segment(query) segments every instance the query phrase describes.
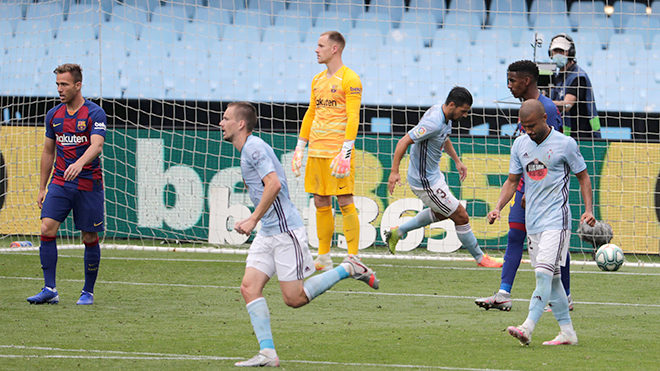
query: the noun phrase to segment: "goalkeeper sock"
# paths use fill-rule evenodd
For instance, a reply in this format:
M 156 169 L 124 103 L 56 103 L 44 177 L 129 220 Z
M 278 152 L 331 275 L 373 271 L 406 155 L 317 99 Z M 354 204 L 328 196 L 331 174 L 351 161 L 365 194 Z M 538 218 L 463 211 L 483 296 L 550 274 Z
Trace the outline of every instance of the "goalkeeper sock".
M 474 235 L 469 223 L 464 225 L 456 225 L 456 232 L 458 238 L 462 244 L 470 253 L 475 259 L 478 264 L 483 260 L 483 253 L 479 246 L 476 238 Z
M 274 349 L 274 345 L 270 323 L 270 316 L 267 303 L 264 297 L 260 297 L 247 304 L 246 307 L 250 316 L 251 322 L 261 350 L 266 349 Z
M 349 277 L 349 274 L 342 264 L 322 274 L 313 276 L 304 282 L 303 287 L 305 293 L 309 301 L 311 301 L 316 297 L 322 294 L 340 281 Z
M 432 209 L 426 208 L 420 212 L 413 218 L 407 221 L 401 225 L 398 229 L 399 236 L 402 237 L 406 236 L 408 232 L 420 228 L 424 227 L 438 221 Z
M 326 254 L 330 252 L 335 223 L 332 206 L 324 206 L 316 209 L 316 214 L 317 234 L 319 241 L 319 254 Z
M 352 203 L 345 206 L 340 206 L 343 218 L 343 228 L 344 236 L 346 240 L 348 249 L 348 254 L 357 255 L 358 253 L 359 246 L 360 228 L 360 224 L 357 211 L 354 204 Z

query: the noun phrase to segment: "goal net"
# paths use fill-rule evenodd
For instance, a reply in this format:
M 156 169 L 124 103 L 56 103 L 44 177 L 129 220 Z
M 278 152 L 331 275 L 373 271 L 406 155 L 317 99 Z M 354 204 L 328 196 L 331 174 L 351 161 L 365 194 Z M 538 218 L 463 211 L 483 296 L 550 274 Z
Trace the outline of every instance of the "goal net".
M 321 32 L 338 29 L 347 39 L 343 62 L 361 76 L 363 88 L 360 129 L 356 143 L 356 202 L 361 222 L 361 248 L 364 253 L 385 253 L 382 228 L 397 225 L 422 210 L 422 204 L 405 184 L 389 196 L 386 186 L 396 141 L 417 123 L 428 107 L 443 102 L 453 85 L 466 86 L 475 97 L 470 117 L 455 125 L 451 139 L 470 175 L 461 183 L 454 164 L 445 156 L 440 166 L 453 193 L 466 205 L 479 244 L 495 257 L 502 257 L 508 232 L 507 209 L 501 220 L 490 226 L 484 217 L 494 206 L 508 172 L 509 156 L 520 103 L 507 88 L 507 67 L 514 61 L 526 59 L 541 63 L 539 85 L 548 89 L 554 70 L 548 51 L 552 36 L 565 32 L 573 38 L 578 63 L 590 76 L 604 140 L 578 140 L 593 184 L 596 218 L 608 222 L 615 232 L 613 241 L 627 253 L 629 262 L 650 263 L 660 252 L 660 156 L 659 132 L 660 42 L 660 7 L 633 2 L 621 2 L 607 13 L 602 1 L 567 2 L 550 0 L 518 1 L 371 0 L 368 4 L 353 0 L 190 0 L 172 1 L 138 0 L 27 1 L 1 0 L 0 5 L 0 108 L 3 114 L 0 135 L 0 231 L 7 246 L 12 240 L 33 240 L 37 246 L 41 216 L 37 204 L 45 113 L 59 103 L 53 69 L 63 63 L 79 63 L 83 69 L 83 95 L 101 105 L 108 114 L 108 129 L 103 155 L 106 213 L 104 243 L 154 246 L 164 241 L 244 248 L 251 240 L 232 231 L 233 222 L 247 216 L 253 208 L 242 183 L 239 155 L 230 143 L 224 142 L 218 124 L 228 102 L 245 100 L 257 105 L 260 123 L 255 133 L 273 146 L 287 172 L 291 195 L 307 224 L 311 247 L 318 246 L 313 198 L 304 192 L 303 177 L 294 178 L 289 165 L 302 118 L 309 102 L 312 77 L 325 68 L 316 62 L 315 48 Z M 450 220 L 411 233 L 398 247 L 402 256 L 466 257 Z M 580 241 L 575 231 L 584 208 L 576 178 L 570 187 L 573 234 L 570 247 L 590 259 L 593 247 Z M 79 235 L 70 216 L 60 227 L 60 237 L 76 245 Z M 345 248 L 341 213 L 337 212 L 334 245 L 340 251 Z M 404 180 L 408 156 L 401 162 Z

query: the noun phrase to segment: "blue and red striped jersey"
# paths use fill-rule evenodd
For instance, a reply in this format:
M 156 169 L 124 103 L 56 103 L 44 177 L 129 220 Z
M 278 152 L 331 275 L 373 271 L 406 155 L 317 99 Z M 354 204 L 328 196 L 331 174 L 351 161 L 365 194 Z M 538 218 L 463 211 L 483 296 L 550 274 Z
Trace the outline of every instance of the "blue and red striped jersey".
M 106 131 L 106 114 L 102 108 L 86 99 L 84 104 L 74 115 L 69 115 L 66 108 L 66 104 L 62 103 L 48 111 L 46 118 L 46 137 L 56 140 L 57 152 L 52 183 L 60 185 L 73 186 L 79 190 L 92 191 L 95 180 L 102 185 L 102 172 L 100 160 L 100 156 L 96 158 L 90 163 L 84 166 L 77 178 L 71 181 L 65 181 L 63 175 L 67 167 L 78 160 L 91 145 L 91 135 L 102 135 L 105 139 Z

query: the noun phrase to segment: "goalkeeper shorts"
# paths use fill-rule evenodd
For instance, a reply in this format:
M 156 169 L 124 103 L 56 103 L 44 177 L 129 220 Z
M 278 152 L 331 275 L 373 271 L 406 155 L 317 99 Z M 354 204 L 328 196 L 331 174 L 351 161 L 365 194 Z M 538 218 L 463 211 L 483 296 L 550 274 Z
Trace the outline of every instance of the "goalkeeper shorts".
M 305 192 L 323 196 L 354 195 L 355 173 L 355 158 L 351 157 L 351 162 L 350 175 L 345 178 L 337 178 L 331 175 L 332 169 L 330 168 L 333 158 L 326 158 L 308 157 L 305 169 Z

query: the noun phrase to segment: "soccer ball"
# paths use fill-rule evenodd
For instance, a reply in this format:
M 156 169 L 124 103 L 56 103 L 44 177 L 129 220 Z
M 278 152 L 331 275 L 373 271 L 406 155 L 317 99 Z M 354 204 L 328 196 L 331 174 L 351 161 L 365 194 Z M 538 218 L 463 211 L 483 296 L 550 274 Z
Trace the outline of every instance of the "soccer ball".
M 617 271 L 622 265 L 624 261 L 624 255 L 622 250 L 617 246 L 613 244 L 605 244 L 600 247 L 596 253 L 595 258 L 597 264 L 600 269 L 604 271 Z

